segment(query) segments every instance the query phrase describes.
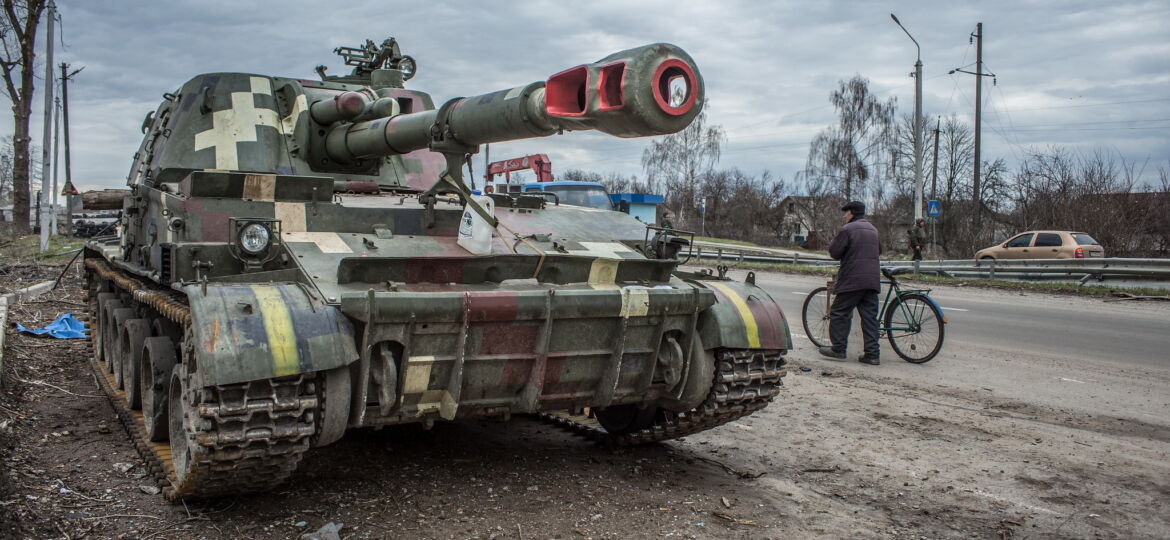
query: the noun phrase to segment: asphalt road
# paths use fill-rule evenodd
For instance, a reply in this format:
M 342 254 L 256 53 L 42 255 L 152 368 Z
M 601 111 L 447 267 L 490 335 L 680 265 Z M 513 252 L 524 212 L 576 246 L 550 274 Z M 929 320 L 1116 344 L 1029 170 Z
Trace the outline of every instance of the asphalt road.
M 934 286 L 931 295 L 942 306 L 949 320 L 943 349 L 935 359 L 925 365 L 908 364 L 896 356 L 885 340 L 882 344 L 882 366 L 864 366 L 854 361 L 860 352 L 860 332 L 855 323 L 846 362 L 820 357 L 806 337 L 800 322 L 802 302 L 807 292 L 824 283 L 823 277 L 759 272 L 756 281 L 779 302 L 791 325 L 797 345 L 791 358 L 830 369 L 869 370 L 868 375 L 897 378 L 920 384 L 932 384 L 966 392 L 980 392 L 1025 403 L 1128 418 L 1170 426 L 1170 340 L 1170 304 L 1149 302 L 1106 302 L 1101 298 L 973 288 Z M 731 277 L 742 280 L 744 272 L 732 272 Z

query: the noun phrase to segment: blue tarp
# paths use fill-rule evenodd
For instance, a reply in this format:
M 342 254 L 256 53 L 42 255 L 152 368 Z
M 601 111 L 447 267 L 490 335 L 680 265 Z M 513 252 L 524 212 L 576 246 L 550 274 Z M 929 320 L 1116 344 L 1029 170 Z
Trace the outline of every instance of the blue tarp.
M 62 339 L 83 338 L 87 337 L 85 333 L 86 329 L 84 323 L 78 320 L 71 313 L 67 313 L 60 316 L 51 323 L 41 328 L 33 330 L 29 329 L 16 322 L 16 327 L 19 331 L 38 335 L 47 334 L 55 338 Z

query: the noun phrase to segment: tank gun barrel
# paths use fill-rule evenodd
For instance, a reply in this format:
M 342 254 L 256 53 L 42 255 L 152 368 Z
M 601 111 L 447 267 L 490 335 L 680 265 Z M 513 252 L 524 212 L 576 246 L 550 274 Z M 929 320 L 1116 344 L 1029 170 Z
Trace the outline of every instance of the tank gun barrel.
M 548 136 L 566 130 L 596 130 L 619 137 L 636 137 L 669 134 L 684 129 L 701 110 L 704 100 L 704 84 L 696 65 L 685 51 L 671 44 L 656 43 L 614 53 L 594 63 L 580 65 L 554 74 L 546 80 L 475 96 L 455 99 L 438 109 L 336 125 L 327 133 L 325 149 L 330 159 L 348 164 L 360 159 L 405 153 L 429 147 L 441 140 L 472 147 L 487 143 Z

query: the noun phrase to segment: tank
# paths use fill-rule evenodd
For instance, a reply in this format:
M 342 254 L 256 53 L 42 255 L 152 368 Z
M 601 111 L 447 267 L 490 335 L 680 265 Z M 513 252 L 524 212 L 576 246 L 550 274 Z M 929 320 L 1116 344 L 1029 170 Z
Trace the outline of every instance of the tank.
M 763 408 L 779 393 L 792 340 L 784 314 L 750 274 L 742 283 L 712 273 L 684 273 L 678 256 L 690 233 L 648 226 L 619 212 L 558 204 L 555 197 L 521 194 L 472 195 L 475 176 L 462 174 L 481 144 L 589 130 L 626 138 L 674 133 L 688 126 L 704 104 L 704 83 L 694 62 L 681 48 L 662 42 L 622 51 L 528 84 L 442 102 L 404 85 L 420 67 L 392 40 L 336 49 L 353 72 L 314 80 L 241 73 L 199 74 L 165 98 L 143 123 L 145 137 L 133 160 L 125 193 L 113 199 L 122 210 L 118 237 L 91 239 L 84 252 L 97 377 L 169 501 L 266 491 L 290 477 L 309 448 L 327 446 L 354 429 L 528 414 L 615 445 L 651 443 L 710 429 Z M 473 214 L 492 227 L 489 252 L 475 255 L 457 244 L 459 228 Z

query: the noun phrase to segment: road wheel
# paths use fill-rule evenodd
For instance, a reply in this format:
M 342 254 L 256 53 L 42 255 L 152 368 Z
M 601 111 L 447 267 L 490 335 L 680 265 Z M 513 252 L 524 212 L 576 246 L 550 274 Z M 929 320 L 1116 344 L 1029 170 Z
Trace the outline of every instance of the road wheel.
M 168 429 L 172 461 L 175 478 L 174 484 L 179 487 L 188 484 L 188 476 L 192 469 L 192 462 L 206 461 L 206 450 L 193 440 L 197 430 L 195 423 L 199 421 L 195 408 L 199 398 L 193 394 L 199 390 L 190 389 L 191 382 L 185 364 L 176 364 L 172 369 L 167 400 L 168 422 Z M 193 452 L 198 454 L 193 456 Z
M 121 340 L 121 334 L 125 322 L 136 317 L 136 311 L 132 308 L 123 307 L 113 310 L 110 319 L 111 333 L 106 335 L 111 338 L 109 342 L 105 344 L 110 360 L 110 367 L 114 376 L 116 389 L 124 389 L 123 372 L 123 365 L 127 359 L 122 355 Z
M 159 336 L 145 338 L 139 357 L 140 391 L 142 411 L 147 438 L 152 442 L 167 441 L 169 436 L 168 415 L 169 382 L 176 362 L 175 343 L 168 337 Z
M 660 409 L 652 406 L 643 408 L 635 404 L 624 404 L 595 410 L 594 414 L 599 423 L 610 433 L 615 435 L 629 433 L 652 427 Z
M 101 353 L 107 372 L 112 373 L 112 364 L 116 351 L 114 348 L 117 338 L 116 328 L 114 322 L 113 312 L 119 309 L 123 309 L 125 306 L 115 293 L 110 293 L 115 295 L 104 302 L 100 308 L 98 332 L 101 332 Z
M 94 317 L 90 331 L 92 339 L 95 358 L 102 363 L 106 361 L 103 349 L 103 331 L 105 327 L 104 322 L 104 309 L 107 304 L 117 296 L 111 292 L 103 292 L 96 295 L 93 307 L 93 312 Z
M 989 262 L 995 261 L 995 258 L 990 256 L 984 256 L 979 259 L 980 261 L 984 261 Z
M 131 409 L 139 409 L 141 405 L 140 360 L 144 340 L 149 336 L 151 331 L 149 319 L 136 318 L 125 321 L 121 329 L 118 347 L 122 364 L 121 368 L 122 378 L 122 385 L 126 393 L 126 400 Z

